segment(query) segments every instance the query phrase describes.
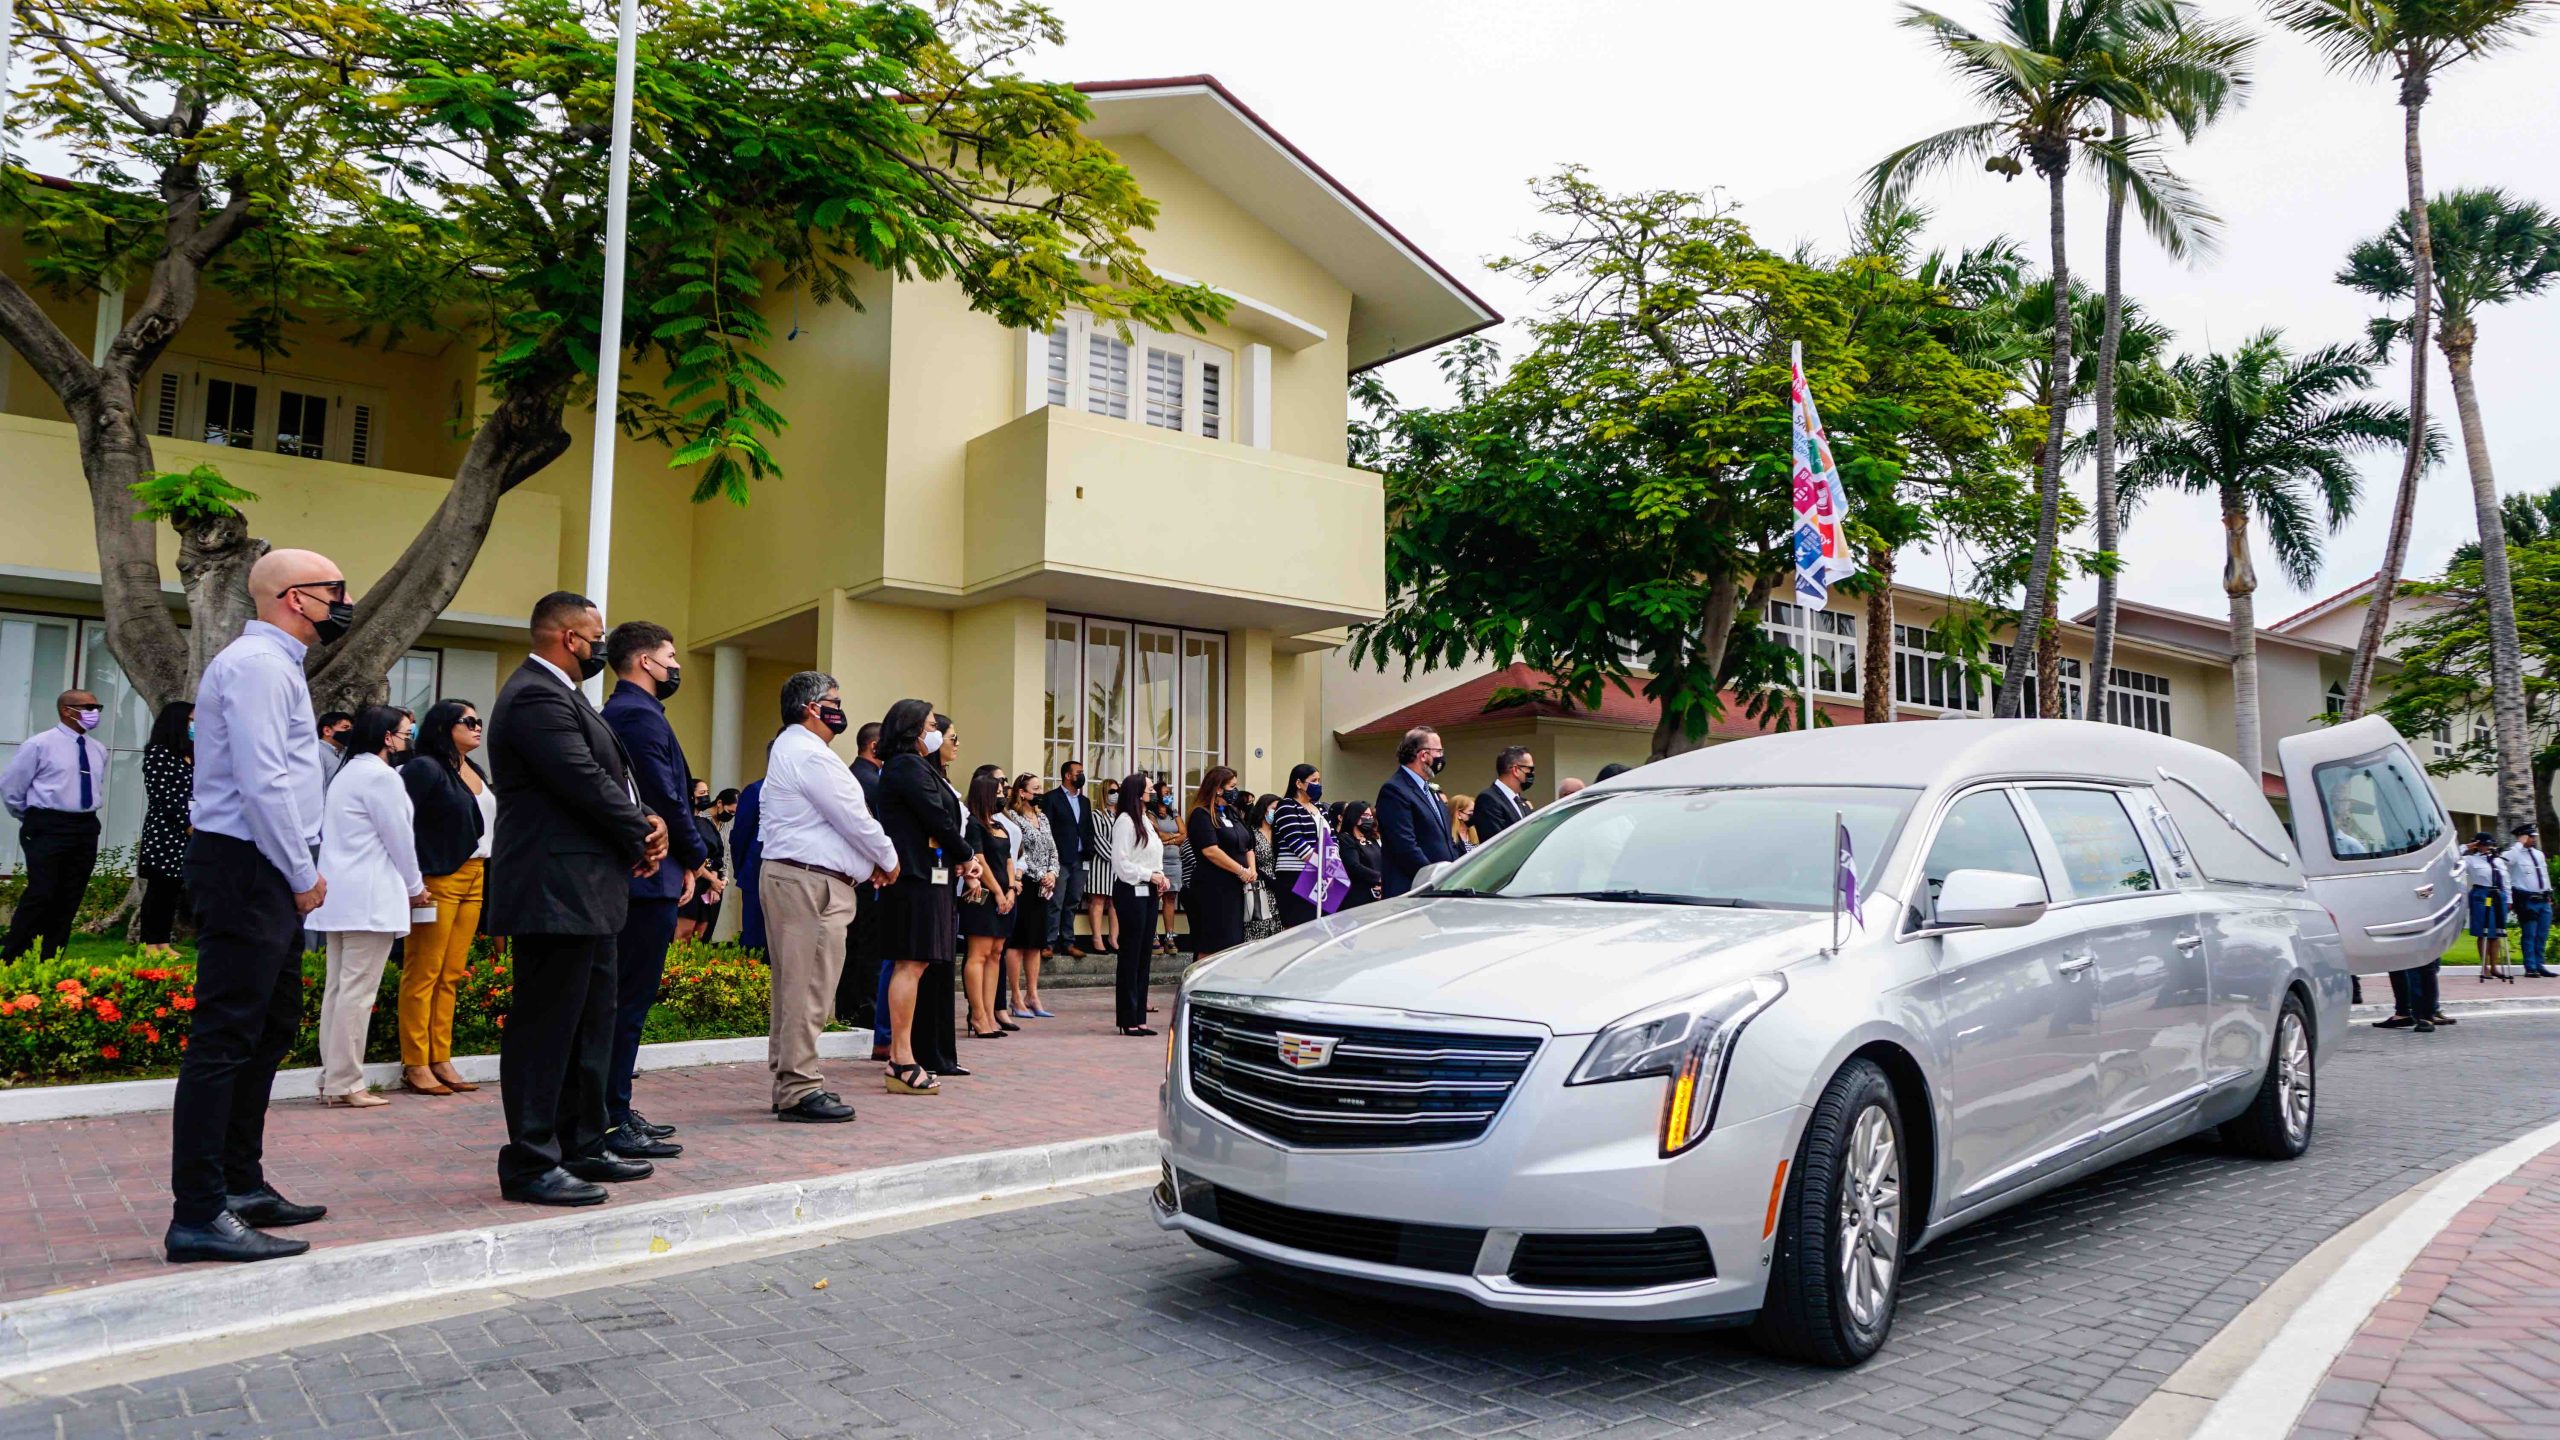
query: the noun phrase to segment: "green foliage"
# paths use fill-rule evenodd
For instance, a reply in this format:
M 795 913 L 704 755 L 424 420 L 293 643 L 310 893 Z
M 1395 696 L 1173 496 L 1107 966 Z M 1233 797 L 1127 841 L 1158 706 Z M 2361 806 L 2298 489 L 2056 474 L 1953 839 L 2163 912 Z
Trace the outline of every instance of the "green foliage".
M 2439 195 L 2428 204 L 2434 311 L 2441 343 L 2450 349 L 2472 343 L 2481 310 L 2542 293 L 2560 279 L 2560 219 L 2533 202 L 2516 200 L 2493 188 L 2468 188 Z M 2414 290 L 2414 270 L 2407 212 L 2402 211 L 2384 234 L 2356 244 L 2336 279 L 2339 284 L 2382 300 L 2405 303 Z M 2375 359 L 2384 359 L 2411 332 L 2408 315 L 2377 316 L 2369 325 Z
M 258 500 L 259 496 L 229 483 L 214 464 L 204 463 L 182 472 L 151 471 L 130 488 L 142 505 L 135 518 L 156 522 L 167 521 L 181 528 L 241 515 L 240 504 Z
M 2393 631 L 2399 670 L 2377 708 L 2402 734 L 2417 735 L 2447 726 L 2459 743 L 2429 766 L 2434 773 L 2495 772 L 2498 759 L 2494 734 L 2473 730 L 2468 718 L 2488 712 L 2492 695 L 2490 622 L 2477 554 L 2455 562 L 2440 581 L 2406 583 L 2404 592 L 2442 602 L 2414 607 L 2414 616 Z M 2546 836 L 2555 833 L 2549 802 L 2553 776 L 2560 768 L 2560 537 L 2545 536 L 2509 546 L 2508 557 L 2523 655 L 2527 742 L 2537 804 Z
M 1570 703 L 1590 709 L 1612 685 L 1660 702 L 1670 729 L 1695 741 L 1722 712 L 1730 689 L 1755 713 L 1784 715 L 1794 653 L 1759 633 L 1760 602 L 1789 567 L 1789 343 L 1798 341 L 1851 498 L 1850 539 L 1860 551 L 1913 538 L 1936 522 L 1935 496 L 1980 509 L 2004 495 L 2011 524 L 2021 503 L 2008 377 L 1965 361 L 1942 341 L 1944 293 L 1910 278 L 1898 256 L 1871 253 L 1824 265 L 1762 249 L 1738 220 L 1681 191 L 1610 195 L 1571 169 L 1536 188 L 1555 230 L 1531 237 L 1526 255 L 1496 262 L 1548 290 L 1548 308 L 1527 325 L 1531 347 L 1505 375 L 1489 342 L 1460 342 L 1441 356 L 1457 399 L 1446 409 L 1400 409 L 1374 380 L 1354 390 L 1365 411 L 1352 436 L 1355 461 L 1385 473 L 1389 509 L 1387 614 L 1354 632 L 1355 653 L 1369 663 L 1424 667 L 1525 662 Z
M 73 954 L 0 963 L 0 1084 L 92 1081 L 173 1072 L 184 1053 L 194 1003 L 194 965 L 136 953 L 101 956 Z M 764 1034 L 769 1024 L 769 972 L 753 951 L 689 941 L 670 948 L 661 995 L 642 1037 L 647 1043 Z M 476 941 L 455 1005 L 454 1054 L 484 1054 L 496 1051 L 512 994 L 512 967 L 505 954 L 486 939 Z M 302 957 L 300 1027 L 285 1062 L 290 1065 L 317 1064 L 317 1025 L 327 972 L 325 956 L 313 952 Z M 400 968 L 387 965 L 371 1017 L 366 1050 L 368 1061 L 398 1060 L 397 1005 Z

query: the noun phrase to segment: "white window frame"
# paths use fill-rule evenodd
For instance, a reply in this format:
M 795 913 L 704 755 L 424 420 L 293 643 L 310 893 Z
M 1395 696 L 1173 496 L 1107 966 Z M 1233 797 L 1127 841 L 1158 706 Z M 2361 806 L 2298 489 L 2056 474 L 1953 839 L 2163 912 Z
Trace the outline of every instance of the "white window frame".
M 2172 735 L 2172 707 L 2173 685 L 2169 677 L 2112 666 L 2108 680 L 2106 721 L 2163 735 Z
M 1811 612 L 1816 616 L 1812 646 L 1815 694 L 1857 698 L 1862 692 L 1862 653 L 1858 628 L 1859 616 L 1852 612 L 1824 609 Z M 1768 600 L 1763 618 L 1764 630 L 1775 640 L 1802 656 L 1806 645 L 1806 607 L 1781 597 Z
M 2062 656 L 2058 666 L 2063 694 L 2061 718 L 2081 719 L 2086 717 L 2086 664 L 2076 657 Z M 2039 678 L 2036 667 L 2030 665 L 2024 679 L 2024 701 L 2019 714 L 2030 717 L 2041 716 Z M 1988 647 L 1988 662 L 2004 674 L 2010 647 L 2004 643 L 1994 643 Z M 1996 710 L 2002 683 L 1996 678 L 1989 682 L 1989 702 Z
M 1206 438 L 1231 441 L 1245 436 L 1246 385 L 1233 352 L 1198 337 L 1173 334 L 1138 325 L 1098 324 L 1090 313 L 1070 310 L 1048 332 L 1024 331 L 1024 402 L 1026 410 L 1051 405 Z M 1116 413 L 1107 403 L 1098 409 L 1092 378 L 1097 351 L 1111 351 L 1126 346 L 1128 386 L 1125 409 Z M 1155 355 L 1180 369 L 1164 371 L 1180 389 L 1179 425 L 1167 425 L 1148 419 L 1149 368 Z M 1216 408 L 1207 406 L 1207 371 L 1216 369 Z
M 255 387 L 257 395 L 249 451 L 257 454 L 320 459 L 375 468 L 381 467 L 381 426 L 388 407 L 385 392 L 374 387 L 349 384 L 274 370 L 261 371 L 188 356 L 170 355 L 146 374 L 140 391 L 147 429 L 156 437 L 203 441 L 208 390 L 214 380 Z M 318 458 L 276 449 L 283 393 L 288 390 L 324 399 L 330 407 Z
M 1896 705 L 1949 713 L 1980 714 L 1988 703 L 1989 685 L 1973 673 L 1969 665 L 1947 655 L 1933 627 L 1897 622 L 1893 639 L 1893 667 Z M 1928 699 L 1933 679 L 1937 693 L 1951 696 L 1957 703 L 1950 704 Z
M 1198 726 L 1221 733 L 1195 734 L 1182 669 L 1190 641 L 1214 642 L 1218 661 L 1209 667 L 1208 683 L 1215 696 L 1214 713 L 1224 719 L 1227 694 L 1226 662 L 1232 639 L 1224 633 L 1150 624 L 1117 618 L 1051 611 L 1044 626 L 1043 689 L 1054 684 L 1045 649 L 1052 627 L 1058 627 L 1057 641 L 1064 644 L 1069 627 L 1073 634 L 1073 697 L 1064 724 L 1043 735 L 1044 769 L 1052 777 L 1066 758 L 1075 758 L 1093 769 L 1093 751 L 1098 743 L 1088 732 L 1089 691 L 1087 661 L 1090 633 L 1097 626 L 1125 637 L 1127 659 L 1118 689 L 1122 739 L 1114 744 L 1124 757 L 1120 763 L 1162 778 L 1190 776 L 1226 763 L 1226 738 L 1221 726 Z M 1156 751 L 1162 747 L 1141 744 L 1137 707 L 1140 635 L 1172 641 L 1172 769 L 1166 773 L 1153 763 L 1140 767 L 1136 757 L 1141 749 Z M 1044 716 L 1055 716 L 1056 696 L 1044 696 Z M 1093 770 L 1093 778 L 1118 781 L 1126 772 L 1105 775 Z

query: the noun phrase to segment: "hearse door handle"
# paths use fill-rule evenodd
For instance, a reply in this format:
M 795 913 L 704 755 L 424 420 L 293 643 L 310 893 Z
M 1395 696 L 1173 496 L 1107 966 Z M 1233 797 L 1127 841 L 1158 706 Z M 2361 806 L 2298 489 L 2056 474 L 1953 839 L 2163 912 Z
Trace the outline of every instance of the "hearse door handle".
M 2176 937 L 2173 943 L 2181 951 L 2191 953 L 2203 945 L 2203 937 L 2199 934 L 2183 934 Z
M 2084 952 L 2067 959 L 2059 965 L 2058 970 L 2061 975 L 2075 978 L 2095 965 L 2096 959 L 2094 953 Z
M 2415 887 L 2415 893 L 2418 898 L 2423 899 L 2431 898 L 2436 888 L 2434 882 L 2426 882 Z

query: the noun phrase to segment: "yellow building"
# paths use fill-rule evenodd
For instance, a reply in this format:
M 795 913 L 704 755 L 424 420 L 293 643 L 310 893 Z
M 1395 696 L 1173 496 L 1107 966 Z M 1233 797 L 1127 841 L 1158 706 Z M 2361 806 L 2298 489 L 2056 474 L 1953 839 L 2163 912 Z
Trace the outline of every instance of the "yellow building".
M 669 708 L 697 771 L 724 787 L 759 776 L 783 676 L 812 667 L 838 675 L 855 718 L 876 717 L 902 695 L 929 698 L 955 717 L 965 759 L 1049 772 L 1073 753 L 1097 775 L 1236 767 L 1259 790 L 1324 749 L 1321 654 L 1384 604 L 1380 479 L 1344 464 L 1349 375 L 1497 322 L 1492 310 L 1209 76 L 1090 85 L 1091 134 L 1118 153 L 1162 212 L 1143 242 L 1160 273 L 1216 286 L 1233 300 L 1228 319 L 1200 334 L 1121 333 L 1073 313 L 1048 335 L 1008 330 L 969 309 L 956 285 L 869 281 L 862 302 L 778 316 L 773 357 L 791 424 L 771 446 L 787 474 L 743 506 L 695 503 L 661 447 L 625 442 L 617 459 L 606 620 L 655 619 L 677 633 L 690 679 Z M 428 336 L 391 350 L 345 346 L 317 328 L 269 364 L 229 345 L 224 303 L 210 294 L 142 394 L 162 469 L 212 462 L 249 492 L 252 533 L 333 556 L 359 591 L 394 560 L 445 491 L 475 415 L 478 350 L 469 340 Z M 51 719 L 51 696 L 77 679 L 111 703 L 111 844 L 137 833 L 142 798 L 133 765 L 149 725 L 102 640 L 91 512 L 73 435 L 49 391 L 14 354 L 0 354 L 0 756 Z M 456 601 L 388 678 L 399 704 L 453 695 L 486 705 L 523 655 L 524 616 L 543 592 L 584 588 L 590 455 L 583 442 L 509 496 Z M 122 301 L 45 302 L 68 334 L 112 333 Z M 163 534 L 162 573 L 177 606 L 174 536 Z M 0 263 L 23 278 L 24 254 L 0 248 Z

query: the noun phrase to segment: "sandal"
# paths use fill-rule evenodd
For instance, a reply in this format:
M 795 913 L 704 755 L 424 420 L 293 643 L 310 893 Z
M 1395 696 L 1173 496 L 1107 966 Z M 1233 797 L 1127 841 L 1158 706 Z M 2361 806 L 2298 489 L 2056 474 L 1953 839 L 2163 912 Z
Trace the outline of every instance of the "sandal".
M 916 1064 L 890 1064 L 885 1075 L 886 1093 L 923 1096 L 930 1096 L 939 1094 L 938 1083 L 931 1074 Z

